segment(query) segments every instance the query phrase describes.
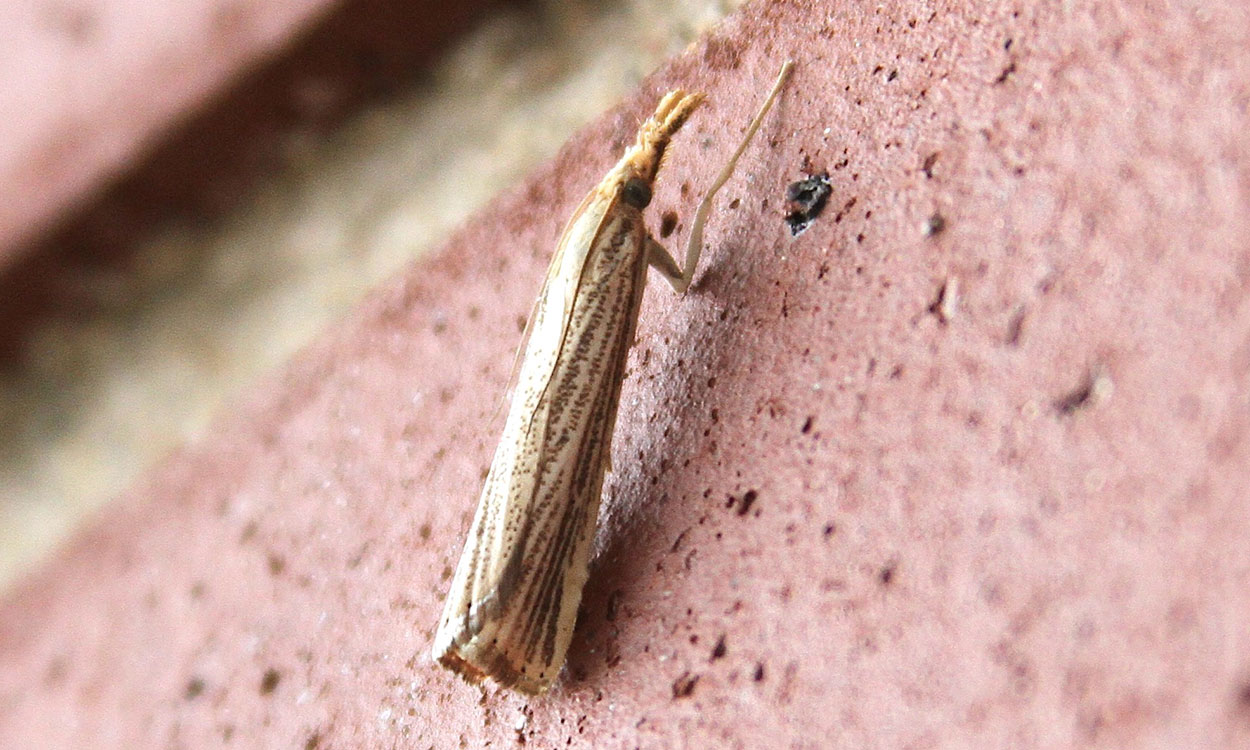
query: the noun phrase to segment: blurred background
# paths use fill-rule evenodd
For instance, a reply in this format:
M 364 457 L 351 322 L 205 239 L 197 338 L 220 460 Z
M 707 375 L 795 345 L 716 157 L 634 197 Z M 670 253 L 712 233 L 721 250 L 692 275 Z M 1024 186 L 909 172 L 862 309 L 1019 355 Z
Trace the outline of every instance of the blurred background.
M 534 1 L 306 0 L 270 4 L 255 0 L 11 0 L 0 6 L 0 362 L 0 592 L 46 558 L 89 516 L 176 447 L 195 440 L 230 403 L 356 303 L 365 292 L 432 248 L 492 197 L 556 151 L 573 131 L 610 106 L 658 65 L 741 4 L 741 0 Z

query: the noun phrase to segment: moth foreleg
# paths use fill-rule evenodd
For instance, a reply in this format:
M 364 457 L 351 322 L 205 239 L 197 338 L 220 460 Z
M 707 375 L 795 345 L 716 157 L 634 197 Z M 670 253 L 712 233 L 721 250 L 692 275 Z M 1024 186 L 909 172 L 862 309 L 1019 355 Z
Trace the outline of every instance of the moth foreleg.
M 666 248 L 648 234 L 646 242 L 647 263 L 661 273 L 677 293 L 684 292 L 689 282 L 681 268 Z
M 649 235 L 647 243 L 648 262 L 666 277 L 676 292 L 684 293 L 693 279 L 702 247 L 702 235 L 714 197 L 733 173 L 741 156 L 765 117 L 789 75 L 793 65 L 793 61 L 785 61 L 770 93 L 754 118 L 736 149 L 697 208 L 692 224 L 686 251 L 684 267 L 680 267 L 669 253 Z

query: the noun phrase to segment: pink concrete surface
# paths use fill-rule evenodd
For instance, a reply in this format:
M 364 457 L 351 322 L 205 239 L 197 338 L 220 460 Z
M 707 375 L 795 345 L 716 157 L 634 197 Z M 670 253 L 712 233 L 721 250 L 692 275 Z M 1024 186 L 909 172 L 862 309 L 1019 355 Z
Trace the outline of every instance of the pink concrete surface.
M 1245 8 L 1184 4 L 1150 9 L 1106 3 L 1029 4 L 754 3 L 567 145 L 555 161 L 503 195 L 432 258 L 399 277 L 222 419 L 213 437 L 173 458 L 0 606 L 0 747 L 695 747 L 788 748 L 1063 747 L 1236 748 L 1250 744 L 1250 401 L 1250 160 L 1247 153 L 1250 28 Z M 500 422 L 493 416 L 523 323 L 562 222 L 667 88 L 706 89 L 711 101 L 677 139 L 651 214 L 688 216 L 785 56 L 798 60 L 794 78 L 715 212 L 697 285 L 682 300 L 651 286 L 626 384 L 592 576 L 567 670 L 551 695 L 532 700 L 468 686 L 433 666 L 426 652 Z M 784 221 L 786 184 L 827 170 L 834 195 L 807 232 L 791 239 Z
M 453 4 L 406 0 L 303 0 L 299 3 L 201 2 L 153 5 L 149 0 L 88 0 L 81 6 L 38 5 L 0 5 L 0 24 L 17 40 L 11 53 L 0 52 L 0 80 L 14 79 L 14 86 L 0 89 L 0 163 L 0 186 L 7 196 L 0 204 L 0 369 L 23 356 L 32 330 L 49 317 L 68 316 L 93 307 L 73 282 L 82 269 L 131 269 L 142 240 L 178 224 L 207 225 L 240 210 L 264 179 L 290 165 L 295 144 L 331 133 L 349 113 L 413 85 L 414 77 L 442 49 L 492 5 L 488 0 L 462 0 Z M 65 50 L 59 35 L 77 45 Z
M 16 1 L 0 4 L 0 28 L 4 29 L 4 48 L 0 60 L 0 182 L 6 198 L 0 202 L 0 266 L 70 208 L 78 204 L 136 158 L 153 140 L 243 71 L 287 42 L 293 35 L 335 3 L 331 0 L 297 0 L 273 4 L 254 0 L 91 0 L 87 2 Z

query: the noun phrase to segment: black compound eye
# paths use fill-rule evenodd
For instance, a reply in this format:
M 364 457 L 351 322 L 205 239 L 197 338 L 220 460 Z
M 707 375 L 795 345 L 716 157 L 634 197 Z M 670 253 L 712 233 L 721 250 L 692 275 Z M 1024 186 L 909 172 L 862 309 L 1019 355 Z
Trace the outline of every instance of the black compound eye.
M 652 193 L 650 187 L 647 182 L 639 178 L 630 178 L 625 183 L 622 189 L 621 197 L 625 203 L 638 209 L 642 209 L 649 205 L 652 198 Z

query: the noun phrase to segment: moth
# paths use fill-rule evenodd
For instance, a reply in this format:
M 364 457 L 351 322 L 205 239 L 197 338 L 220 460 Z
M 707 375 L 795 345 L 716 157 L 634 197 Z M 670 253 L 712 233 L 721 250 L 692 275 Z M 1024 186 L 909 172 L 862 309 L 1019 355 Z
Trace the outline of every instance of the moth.
M 702 246 L 702 233 L 715 193 L 723 186 L 778 95 L 793 65 L 788 60 L 738 147 L 696 210 L 682 267 L 650 234 L 642 218 L 670 140 L 705 99 L 704 93 L 668 92 L 638 131 L 636 142 L 577 207 L 559 239 L 531 319 L 511 405 L 446 602 L 432 648 L 434 660 L 474 683 L 488 677 L 506 687 L 530 694 L 544 693 L 558 675 L 569 647 L 584 586 L 628 351 L 633 341 L 648 268 L 655 267 L 679 294 L 691 284 Z

